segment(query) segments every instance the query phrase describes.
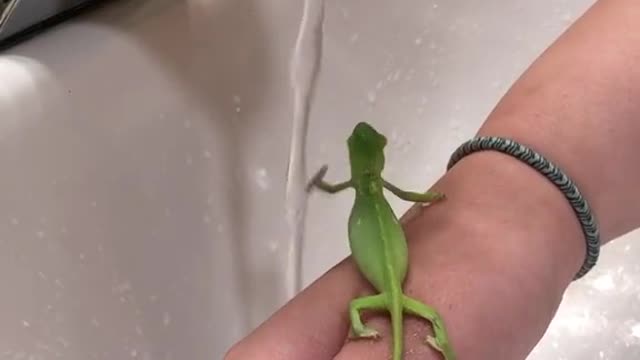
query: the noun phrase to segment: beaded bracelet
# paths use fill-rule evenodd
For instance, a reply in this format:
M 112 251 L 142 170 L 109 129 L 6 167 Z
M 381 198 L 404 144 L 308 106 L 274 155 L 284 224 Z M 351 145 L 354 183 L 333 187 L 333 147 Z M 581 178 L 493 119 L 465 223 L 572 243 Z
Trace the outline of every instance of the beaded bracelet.
M 564 195 L 571 205 L 581 225 L 586 242 L 586 255 L 582 266 L 574 278 L 575 281 L 588 273 L 596 265 L 600 251 L 600 239 L 598 226 L 595 218 L 587 202 L 581 194 L 574 182 L 555 165 L 541 155 L 514 140 L 497 137 L 486 136 L 473 138 L 460 146 L 452 155 L 447 166 L 447 170 L 451 169 L 456 163 L 466 156 L 479 151 L 490 150 L 497 151 L 511 156 L 531 166 L 553 183 Z

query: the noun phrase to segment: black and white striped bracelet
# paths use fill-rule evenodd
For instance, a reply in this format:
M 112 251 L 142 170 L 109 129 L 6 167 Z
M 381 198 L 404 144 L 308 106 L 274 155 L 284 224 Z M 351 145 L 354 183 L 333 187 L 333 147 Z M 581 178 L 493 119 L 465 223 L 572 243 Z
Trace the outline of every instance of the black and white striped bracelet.
M 595 218 L 587 202 L 581 194 L 574 182 L 555 165 L 541 155 L 529 148 L 513 140 L 499 137 L 484 136 L 471 139 L 460 146 L 452 155 L 447 166 L 447 170 L 451 169 L 456 163 L 466 156 L 475 152 L 488 150 L 497 151 L 511 156 L 529 165 L 550 180 L 564 195 L 571 205 L 581 225 L 586 242 L 586 255 L 582 266 L 574 278 L 575 281 L 588 273 L 596 265 L 600 251 L 600 239 L 598 226 Z

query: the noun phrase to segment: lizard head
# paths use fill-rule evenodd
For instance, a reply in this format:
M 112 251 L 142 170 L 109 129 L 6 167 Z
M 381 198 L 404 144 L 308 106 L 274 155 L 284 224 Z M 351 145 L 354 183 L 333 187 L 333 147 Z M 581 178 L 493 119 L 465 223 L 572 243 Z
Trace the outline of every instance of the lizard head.
M 352 171 L 352 175 L 357 176 L 367 174 L 377 175 L 381 173 L 383 169 L 385 160 L 384 153 L 384 149 L 387 143 L 386 137 L 379 133 L 370 125 L 364 122 L 359 122 L 354 128 L 352 134 L 347 140 Z

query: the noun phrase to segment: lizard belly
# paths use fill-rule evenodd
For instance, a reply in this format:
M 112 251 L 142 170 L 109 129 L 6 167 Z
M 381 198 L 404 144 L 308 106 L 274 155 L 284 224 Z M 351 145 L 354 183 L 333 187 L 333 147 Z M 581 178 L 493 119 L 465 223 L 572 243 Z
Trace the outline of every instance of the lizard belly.
M 361 272 L 376 289 L 381 292 L 392 290 L 387 288 L 393 283 L 400 285 L 404 280 L 407 271 L 408 253 L 405 236 L 402 228 L 392 209 L 381 194 L 379 197 L 357 196 L 349 220 L 349 241 L 352 255 Z

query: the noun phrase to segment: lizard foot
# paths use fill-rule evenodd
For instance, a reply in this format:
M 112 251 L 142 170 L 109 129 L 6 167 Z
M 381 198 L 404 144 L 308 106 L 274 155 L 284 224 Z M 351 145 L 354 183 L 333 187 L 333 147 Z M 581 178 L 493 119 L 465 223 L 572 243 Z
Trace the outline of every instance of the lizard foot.
M 428 335 L 426 338 L 425 343 L 432 347 L 436 350 L 440 352 L 443 352 L 443 348 L 442 347 L 434 336 Z
M 425 342 L 434 349 L 442 354 L 445 360 L 453 360 L 457 359 L 449 342 L 447 333 L 445 329 L 443 320 L 437 311 L 431 307 L 407 296 L 403 296 L 403 304 L 405 309 L 408 313 L 428 320 L 433 325 L 434 336 L 428 335 Z
M 326 174 L 328 170 L 328 165 L 323 165 L 314 175 L 307 184 L 306 188 L 306 192 L 310 192 L 316 184 L 322 180 Z
M 357 330 L 352 328 L 350 334 L 349 333 L 349 338 L 353 340 L 360 339 L 372 339 L 376 340 L 380 338 L 380 333 L 376 330 L 368 327 L 364 327 L 362 328 Z
M 350 314 L 351 326 L 350 339 L 356 339 L 361 338 L 378 339 L 380 335 L 377 330 L 365 326 L 359 313 L 364 310 L 381 310 L 385 308 L 386 304 L 386 297 L 383 293 L 378 295 L 368 296 L 357 298 L 351 301 L 349 310 Z
M 429 202 L 425 202 L 419 203 L 418 208 L 420 209 L 427 208 L 434 204 L 435 203 L 442 201 L 446 199 L 446 195 L 443 193 L 435 193 L 435 197 L 430 201 Z
M 422 207 L 427 207 L 434 203 L 441 201 L 446 199 L 446 195 L 444 193 L 431 191 L 427 193 L 431 196 L 431 197 L 430 201 L 421 203 Z

